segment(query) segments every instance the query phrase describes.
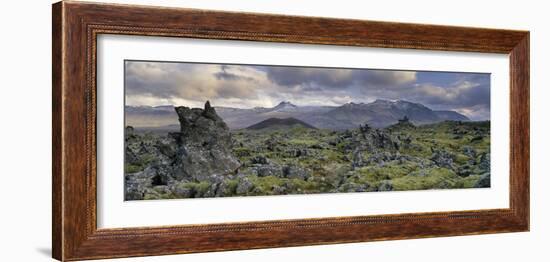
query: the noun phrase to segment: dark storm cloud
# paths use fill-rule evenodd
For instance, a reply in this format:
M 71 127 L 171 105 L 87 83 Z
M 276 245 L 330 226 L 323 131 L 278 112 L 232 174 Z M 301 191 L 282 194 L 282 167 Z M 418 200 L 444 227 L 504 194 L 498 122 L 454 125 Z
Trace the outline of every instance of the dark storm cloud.
M 380 87 L 394 87 L 405 83 L 415 81 L 415 72 L 403 71 L 373 70 L 349 69 L 319 68 L 282 67 L 266 67 L 266 71 L 269 79 L 274 82 L 282 86 L 293 87 L 299 86 L 314 87 L 318 90 L 330 88 L 336 89 L 341 88 L 346 88 L 353 85 L 364 85 Z
M 354 72 L 354 76 L 358 84 L 364 86 L 372 88 L 398 88 L 404 84 L 416 82 L 416 72 L 410 71 L 401 71 L 379 70 L 358 70 Z
M 430 84 L 420 85 L 412 90 L 419 92 L 412 92 L 411 96 L 418 101 L 436 108 L 464 109 L 472 112 L 472 117 L 478 119 L 485 117 L 486 113 L 490 111 L 490 74 L 457 74 L 454 81 L 446 85 L 435 86 Z M 478 116 L 473 112 L 479 112 Z
M 348 86 L 354 81 L 351 70 L 343 69 L 319 68 L 282 67 L 265 67 L 268 78 L 275 83 L 282 86 L 291 87 L 302 86 L 302 87 L 319 89 L 328 88 L 340 88 Z

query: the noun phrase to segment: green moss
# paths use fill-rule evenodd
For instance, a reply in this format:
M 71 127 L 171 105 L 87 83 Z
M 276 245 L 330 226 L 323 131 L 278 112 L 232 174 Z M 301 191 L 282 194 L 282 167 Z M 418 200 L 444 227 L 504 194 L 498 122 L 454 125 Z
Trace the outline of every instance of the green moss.
M 146 193 L 143 198 L 145 200 L 153 200 L 160 199 L 160 195 L 156 194 Z
M 319 142 L 319 141 L 314 139 L 300 138 L 293 138 L 295 139 L 290 139 L 288 142 L 289 144 L 297 146 L 305 146 L 307 147 L 318 144 Z
M 238 147 L 233 149 L 233 154 L 234 152 L 235 156 L 240 157 L 250 156 L 252 154 L 252 150 L 246 147 Z
M 145 166 L 153 162 L 157 158 L 152 154 L 144 154 L 143 156 L 142 154 L 140 161 L 142 166 Z
M 135 163 L 125 163 L 125 172 L 126 174 L 139 172 L 142 171 L 148 166 L 156 160 L 155 156 L 151 154 L 145 154 L 140 156 L 139 160 Z
M 127 174 L 134 173 L 138 172 L 143 171 L 144 168 L 142 166 L 138 165 L 134 165 L 127 163 L 125 165 L 125 173 Z
M 459 153 L 458 155 L 457 153 L 455 160 L 458 164 L 462 165 L 468 163 L 468 159 L 469 161 L 470 159 L 471 158 L 463 154 Z
M 202 181 L 196 185 L 195 189 L 198 194 L 203 195 L 209 189 L 211 185 L 210 182 L 206 181 Z
M 154 187 L 147 191 L 144 196 L 144 200 L 148 200 L 167 199 L 174 199 L 178 197 L 169 191 L 163 186 L 158 186 L 160 187 Z
M 181 185 L 182 187 L 187 188 L 194 191 L 197 196 L 201 196 L 205 194 L 210 187 L 211 186 L 210 182 L 206 181 L 201 181 L 203 182 L 191 182 L 185 183 Z
M 299 179 L 289 179 L 289 183 L 292 193 L 297 194 L 304 194 L 317 193 L 326 192 L 334 188 L 333 186 L 321 177 L 315 177 L 307 181 Z
M 238 185 L 238 180 L 234 179 L 232 180 L 227 180 L 225 181 L 226 185 L 223 189 L 223 194 L 226 196 L 233 196 L 236 194 L 236 190 Z
M 256 176 L 249 176 L 250 181 L 253 183 L 255 190 L 255 194 L 258 195 L 269 195 L 273 194 L 274 185 L 275 186 L 281 186 L 284 182 L 285 179 L 273 176 L 258 177 Z
M 341 152 L 345 150 L 344 149 L 349 145 L 349 142 L 347 141 L 342 141 L 344 142 L 340 142 L 336 144 L 336 149 Z
M 476 183 L 477 183 L 481 176 L 482 175 L 473 175 L 463 178 L 463 187 L 466 188 L 473 188 Z
M 392 180 L 394 190 L 410 190 L 431 189 L 454 188 L 461 187 L 461 178 L 459 177 L 450 170 L 445 168 L 428 168 L 430 169 L 421 170 L 403 177 L 397 178 Z
M 391 180 L 405 176 L 417 170 L 418 166 L 414 163 L 410 162 L 406 162 L 402 164 L 399 164 L 394 161 L 383 166 L 375 166 L 365 167 L 358 169 L 355 173 L 355 178 L 356 178 L 354 182 L 359 183 L 364 183 L 375 184 L 381 181 L 386 180 Z
M 322 153 L 323 157 L 324 155 L 328 161 L 335 162 L 339 162 L 343 160 L 344 156 L 342 153 L 334 150 L 323 150 Z
M 297 179 L 292 179 L 290 182 L 291 187 L 294 192 L 297 193 L 304 193 L 308 191 L 311 187 L 308 183 L 308 182 L 303 180 Z

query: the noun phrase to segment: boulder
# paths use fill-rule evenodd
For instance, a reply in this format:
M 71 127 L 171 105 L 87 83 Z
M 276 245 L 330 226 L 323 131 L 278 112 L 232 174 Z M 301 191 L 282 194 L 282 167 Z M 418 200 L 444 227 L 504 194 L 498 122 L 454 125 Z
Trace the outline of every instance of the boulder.
M 309 176 L 309 172 L 306 170 L 298 166 L 292 165 L 286 165 L 288 166 L 283 166 L 282 171 L 282 176 L 291 179 L 298 179 L 305 180 L 310 177 Z
M 281 186 L 279 186 L 275 185 L 274 187 L 273 185 L 273 191 L 272 189 L 273 194 L 277 195 L 281 195 L 288 194 L 288 190 L 286 186 L 285 185 Z
M 363 151 L 359 148 L 357 148 L 353 151 L 352 156 L 352 168 L 359 168 L 367 165 L 369 164 L 365 161 Z
M 281 142 L 280 139 L 275 136 L 272 136 L 265 141 L 265 145 L 267 149 L 267 150 L 272 151 L 277 151 L 279 143 Z
M 489 188 L 491 185 L 490 173 L 484 173 L 474 185 L 475 188 Z
M 151 188 L 153 185 L 153 178 L 158 174 L 154 168 L 149 167 L 144 170 L 139 172 L 127 174 L 126 173 L 124 177 L 125 181 L 125 201 L 132 200 L 140 200 L 144 199 L 145 194 L 147 190 L 147 188 Z
M 388 180 L 382 180 L 378 186 L 378 191 L 391 191 L 393 190 L 393 186 L 392 181 Z
M 464 145 L 463 150 L 464 155 L 465 155 L 471 158 L 476 158 L 477 154 L 476 150 L 470 146 L 465 146 Z
M 283 176 L 282 168 L 278 165 L 274 164 L 269 164 L 267 165 L 260 165 L 253 167 L 252 166 L 252 171 L 259 177 L 271 176 L 275 176 L 279 177 Z
M 181 198 L 193 198 L 196 192 L 195 192 L 194 188 L 188 186 L 187 183 L 178 183 L 173 186 L 172 191 L 176 197 Z
M 256 156 L 250 159 L 251 164 L 257 164 L 266 165 L 270 163 L 269 159 L 264 156 L 263 156 L 259 155 L 261 156 Z
M 438 149 L 440 150 L 435 149 L 437 150 L 433 150 L 433 153 L 430 159 L 431 160 L 438 166 L 440 167 L 452 169 L 453 167 L 454 160 L 454 156 L 450 153 L 443 149 Z
M 231 196 L 235 195 L 236 187 L 235 185 L 230 182 L 230 180 L 224 180 L 219 183 L 216 193 L 216 197 L 222 197 Z
M 472 175 L 473 173 L 473 168 L 472 166 L 468 164 L 464 164 L 459 167 L 456 173 L 458 175 L 462 177 L 466 177 Z
M 219 196 L 218 193 L 219 188 L 221 184 L 221 182 L 214 183 L 210 184 L 210 185 L 207 190 L 206 190 L 202 196 L 203 197 L 207 198 Z
M 490 153 L 483 153 L 480 158 L 479 167 L 482 170 L 486 172 L 490 172 L 491 167 L 490 164 Z
M 254 187 L 254 185 L 250 180 L 249 178 L 245 176 L 241 176 L 238 180 L 237 186 L 236 189 L 236 194 L 239 195 L 246 195 L 247 193 L 252 191 Z

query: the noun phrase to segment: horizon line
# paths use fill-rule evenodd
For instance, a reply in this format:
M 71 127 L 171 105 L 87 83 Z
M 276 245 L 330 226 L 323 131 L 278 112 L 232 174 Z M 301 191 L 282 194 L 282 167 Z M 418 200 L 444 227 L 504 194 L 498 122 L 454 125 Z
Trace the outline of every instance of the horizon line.
M 390 99 L 378 98 L 368 102 L 356 102 L 352 101 L 337 105 L 328 105 L 306 104 L 308 105 L 294 103 L 289 100 L 283 100 L 278 103 L 274 106 L 270 107 L 261 107 L 261 106 L 241 108 L 242 107 L 224 106 L 216 106 L 211 103 L 213 107 L 220 107 L 231 108 L 244 109 L 267 108 L 272 108 L 277 106 L 283 103 L 289 103 L 296 106 L 301 107 L 313 106 L 324 107 L 337 107 L 348 104 L 371 104 L 377 101 L 383 101 L 396 102 L 401 101 L 425 106 L 431 109 L 431 108 L 421 103 L 417 102 L 413 102 L 409 100 L 399 99 Z M 136 107 L 164 107 L 171 106 L 173 107 L 186 106 L 184 105 L 165 104 L 150 106 L 152 105 L 125 105 L 123 106 Z M 453 110 L 436 110 L 439 111 L 455 111 Z M 192 108 L 203 108 L 201 107 L 189 107 Z M 207 100 L 203 103 L 205 103 L 211 100 Z

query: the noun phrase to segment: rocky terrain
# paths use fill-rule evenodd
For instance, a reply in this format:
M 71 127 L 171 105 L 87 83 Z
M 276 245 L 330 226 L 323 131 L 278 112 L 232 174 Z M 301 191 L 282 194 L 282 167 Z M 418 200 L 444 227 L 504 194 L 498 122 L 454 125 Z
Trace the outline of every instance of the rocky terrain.
M 318 193 L 388 191 L 490 187 L 490 125 L 489 121 L 481 122 L 447 121 L 420 125 L 407 115 L 382 128 L 377 128 L 366 121 L 355 127 L 344 130 L 320 128 L 309 122 L 304 126 L 301 119 L 282 119 L 264 122 L 257 128 L 230 130 L 222 116 L 207 102 L 204 109 L 181 107 L 171 108 L 176 112 L 180 128 L 171 133 L 153 132 L 137 132 L 131 127 L 127 127 L 125 138 L 125 200 L 274 195 Z M 283 104 L 282 109 L 288 111 L 296 110 L 291 104 Z M 416 115 L 412 114 L 416 119 L 426 116 L 422 110 Z M 453 115 L 454 111 L 433 114 Z M 384 107 L 392 105 L 376 105 Z

